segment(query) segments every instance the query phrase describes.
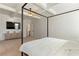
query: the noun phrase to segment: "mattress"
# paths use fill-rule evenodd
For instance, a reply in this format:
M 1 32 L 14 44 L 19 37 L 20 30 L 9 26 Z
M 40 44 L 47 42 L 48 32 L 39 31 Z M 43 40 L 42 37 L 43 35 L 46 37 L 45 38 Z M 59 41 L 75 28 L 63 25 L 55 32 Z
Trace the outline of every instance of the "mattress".
M 28 42 L 27 42 L 22 45 L 21 44 L 20 51 L 25 53 L 31 56 L 55 56 L 61 54 L 63 54 L 58 50 L 61 50 L 61 48 L 64 44 L 68 42 L 68 40 L 61 39 L 51 38 L 47 37 L 45 38 L 39 39 Z

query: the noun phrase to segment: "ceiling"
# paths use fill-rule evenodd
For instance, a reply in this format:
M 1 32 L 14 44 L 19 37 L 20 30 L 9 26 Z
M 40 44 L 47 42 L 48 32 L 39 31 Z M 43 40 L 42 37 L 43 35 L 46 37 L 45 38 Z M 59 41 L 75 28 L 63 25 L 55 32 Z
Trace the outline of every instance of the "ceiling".
M 50 16 L 61 13 L 65 12 L 76 9 L 79 9 L 79 3 L 29 3 L 24 7 L 28 9 L 31 8 L 33 12 L 34 11 L 37 12 L 45 16 Z M 23 4 L 24 3 L 0 3 L 0 13 L 3 12 L 4 14 L 4 11 L 7 11 L 7 15 L 8 13 L 11 15 L 21 14 L 21 8 Z M 29 16 L 28 13 L 29 12 L 24 10 L 24 14 L 25 16 Z M 38 18 L 40 17 L 36 14 L 35 13 L 32 17 Z M 2 11 L 1 12 L 1 10 L 2 10 Z M 12 13 L 10 13 L 10 12 L 11 12 Z
M 41 14 L 46 16 L 50 16 L 54 14 L 55 12 L 52 13 L 50 10 L 51 10 L 51 7 L 57 5 L 57 3 L 32 3 L 28 4 L 24 7 L 29 9 L 30 7 L 32 10 L 37 12 Z M 0 9 L 4 9 L 11 12 L 15 12 L 21 14 L 21 8 L 23 4 L 24 3 L 0 3 Z M 28 12 L 26 11 L 23 13 L 27 15 L 26 13 Z M 53 11 L 54 11 L 54 10 L 53 9 Z
M 33 11 L 36 11 L 41 14 L 46 16 L 50 16 L 54 14 L 55 13 L 51 13 L 50 9 L 52 9 L 50 8 L 54 6 L 58 3 L 32 3 L 30 4 L 26 4 L 28 5 L 24 7 L 30 9 L 28 8 L 32 8 Z

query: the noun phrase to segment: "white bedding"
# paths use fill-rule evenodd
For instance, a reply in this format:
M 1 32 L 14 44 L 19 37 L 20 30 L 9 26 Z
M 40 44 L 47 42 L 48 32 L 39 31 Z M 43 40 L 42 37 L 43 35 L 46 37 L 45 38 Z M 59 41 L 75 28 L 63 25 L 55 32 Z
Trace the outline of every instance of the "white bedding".
M 59 52 L 58 54 L 58 52 L 65 43 L 69 41 L 68 40 L 58 39 L 54 38 L 50 38 L 46 37 L 47 38 L 44 38 L 32 41 L 25 43 L 20 47 L 20 51 L 32 56 L 52 56 L 57 55 L 62 53 Z

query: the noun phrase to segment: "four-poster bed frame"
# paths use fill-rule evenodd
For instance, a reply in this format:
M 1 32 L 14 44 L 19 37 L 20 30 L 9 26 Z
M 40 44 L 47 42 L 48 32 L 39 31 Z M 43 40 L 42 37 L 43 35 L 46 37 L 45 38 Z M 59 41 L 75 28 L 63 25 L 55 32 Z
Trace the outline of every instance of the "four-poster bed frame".
M 53 17 L 58 16 L 69 13 L 76 11 L 78 11 L 79 9 L 77 9 L 65 12 L 51 16 L 45 16 L 36 12 L 26 8 L 24 7 L 29 3 L 25 3 L 21 8 L 21 12 L 22 10 L 21 15 L 21 25 L 22 23 L 21 28 L 21 44 L 23 44 L 23 10 L 26 10 L 34 13 L 43 17 L 47 18 L 47 37 L 49 37 L 49 18 Z M 23 52 L 21 52 L 21 56 L 23 56 L 23 54 L 27 55 L 28 57 L 28 54 L 26 54 Z

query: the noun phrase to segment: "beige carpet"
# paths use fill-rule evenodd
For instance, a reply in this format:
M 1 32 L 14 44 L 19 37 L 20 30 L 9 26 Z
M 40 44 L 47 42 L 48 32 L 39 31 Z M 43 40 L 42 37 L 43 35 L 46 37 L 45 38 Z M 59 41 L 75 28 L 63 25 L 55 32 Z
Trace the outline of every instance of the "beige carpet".
M 21 45 L 21 39 L 11 39 L 13 40 L 8 40 L 0 41 L 0 56 L 20 56 L 21 54 L 19 50 L 19 49 Z M 26 38 L 28 39 L 24 39 L 24 42 L 30 41 L 34 39 L 31 38 Z

